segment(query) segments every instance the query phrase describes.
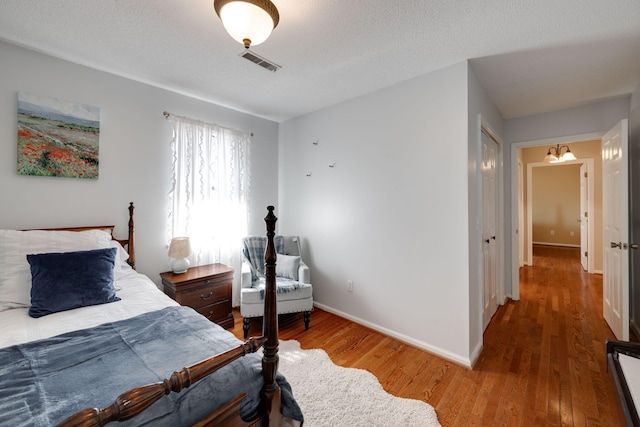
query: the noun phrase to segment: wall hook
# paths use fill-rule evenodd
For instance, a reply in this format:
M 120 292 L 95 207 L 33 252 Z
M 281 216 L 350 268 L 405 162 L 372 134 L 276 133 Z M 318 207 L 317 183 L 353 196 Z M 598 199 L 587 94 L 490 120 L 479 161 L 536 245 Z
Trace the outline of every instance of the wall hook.
M 311 144 L 316 145 L 320 144 L 319 143 L 319 139 L 317 139 Z
M 334 163 L 329 165 L 330 168 L 334 168 L 336 164 L 336 162 L 334 162 Z
M 307 177 L 311 177 L 312 175 L 312 173 L 310 172 L 306 174 Z

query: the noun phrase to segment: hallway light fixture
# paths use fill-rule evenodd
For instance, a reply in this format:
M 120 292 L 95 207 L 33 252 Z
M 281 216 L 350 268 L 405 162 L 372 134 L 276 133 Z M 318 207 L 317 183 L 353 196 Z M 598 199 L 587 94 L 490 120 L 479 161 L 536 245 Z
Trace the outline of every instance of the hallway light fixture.
M 550 147 L 544 159 L 544 162 L 551 163 L 560 163 L 572 160 L 576 160 L 576 156 L 572 153 L 567 145 L 560 146 L 558 143 L 555 147 Z M 562 149 L 567 149 L 563 154 Z
M 265 41 L 279 22 L 279 12 L 273 3 L 269 0 L 214 0 L 213 5 L 225 28 L 232 38 L 241 43 L 248 49 L 252 45 L 257 45 Z

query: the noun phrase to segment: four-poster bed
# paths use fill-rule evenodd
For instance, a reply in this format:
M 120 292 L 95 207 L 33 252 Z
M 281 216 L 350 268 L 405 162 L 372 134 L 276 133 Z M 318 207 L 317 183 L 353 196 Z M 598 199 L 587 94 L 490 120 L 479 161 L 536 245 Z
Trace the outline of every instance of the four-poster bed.
M 0 323 L 4 325 L 0 334 L 0 413 L 9 415 L 16 425 L 98 426 L 113 421 L 124 421 L 124 425 L 220 425 L 241 426 L 264 425 L 281 426 L 284 417 L 302 422 L 302 416 L 286 380 L 278 372 L 278 330 L 275 277 L 276 253 L 273 240 L 277 220 L 270 205 L 265 219 L 268 241 L 265 257 L 266 275 L 265 313 L 263 335 L 242 343 L 230 333 L 187 307 L 181 307 L 167 297 L 147 278 L 134 271 L 135 259 L 133 204 L 129 205 L 129 234 L 127 239 L 117 240 L 113 237 L 113 226 L 87 227 L 27 231 L 1 230 L 0 255 Z M 113 273 L 116 298 L 52 311 L 40 318 L 29 317 L 26 310 L 32 310 L 24 299 L 24 289 L 12 290 L 12 286 L 26 285 L 10 275 L 4 278 L 2 268 L 25 275 L 25 263 L 9 268 L 7 263 L 31 253 L 36 238 L 45 238 L 34 246 L 56 253 L 41 255 L 58 257 L 70 253 L 79 256 L 99 254 L 115 255 Z M 36 257 L 29 260 L 32 275 L 38 269 Z M 75 241 L 76 234 L 84 239 L 81 244 Z M 255 353 L 261 346 L 263 350 L 261 358 Z M 34 279 L 32 294 L 38 290 Z

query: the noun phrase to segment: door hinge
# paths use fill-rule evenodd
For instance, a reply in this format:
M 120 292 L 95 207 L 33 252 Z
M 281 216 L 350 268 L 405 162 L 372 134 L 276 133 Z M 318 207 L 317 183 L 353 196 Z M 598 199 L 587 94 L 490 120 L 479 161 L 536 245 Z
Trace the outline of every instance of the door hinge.
M 584 254 L 585 257 L 588 257 L 588 251 L 585 251 Z
M 587 218 L 588 216 L 588 212 L 584 212 L 584 217 Z
M 588 172 L 584 172 L 584 177 L 587 178 L 588 176 Z

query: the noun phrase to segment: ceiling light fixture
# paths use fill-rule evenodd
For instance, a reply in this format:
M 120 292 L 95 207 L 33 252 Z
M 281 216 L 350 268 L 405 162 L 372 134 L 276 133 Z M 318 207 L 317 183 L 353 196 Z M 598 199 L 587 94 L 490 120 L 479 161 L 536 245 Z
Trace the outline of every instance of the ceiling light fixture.
M 560 146 L 558 143 L 555 147 L 551 146 L 548 150 L 547 154 L 544 159 L 544 162 L 551 163 L 560 163 L 572 160 L 576 160 L 576 156 L 572 153 L 567 145 Z M 561 152 L 564 147 L 567 150 L 563 153 Z
M 273 3 L 269 0 L 214 0 L 213 5 L 225 28 L 232 38 L 241 43 L 248 49 L 252 45 L 257 45 L 265 41 L 279 22 L 279 14 L 277 9 Z

